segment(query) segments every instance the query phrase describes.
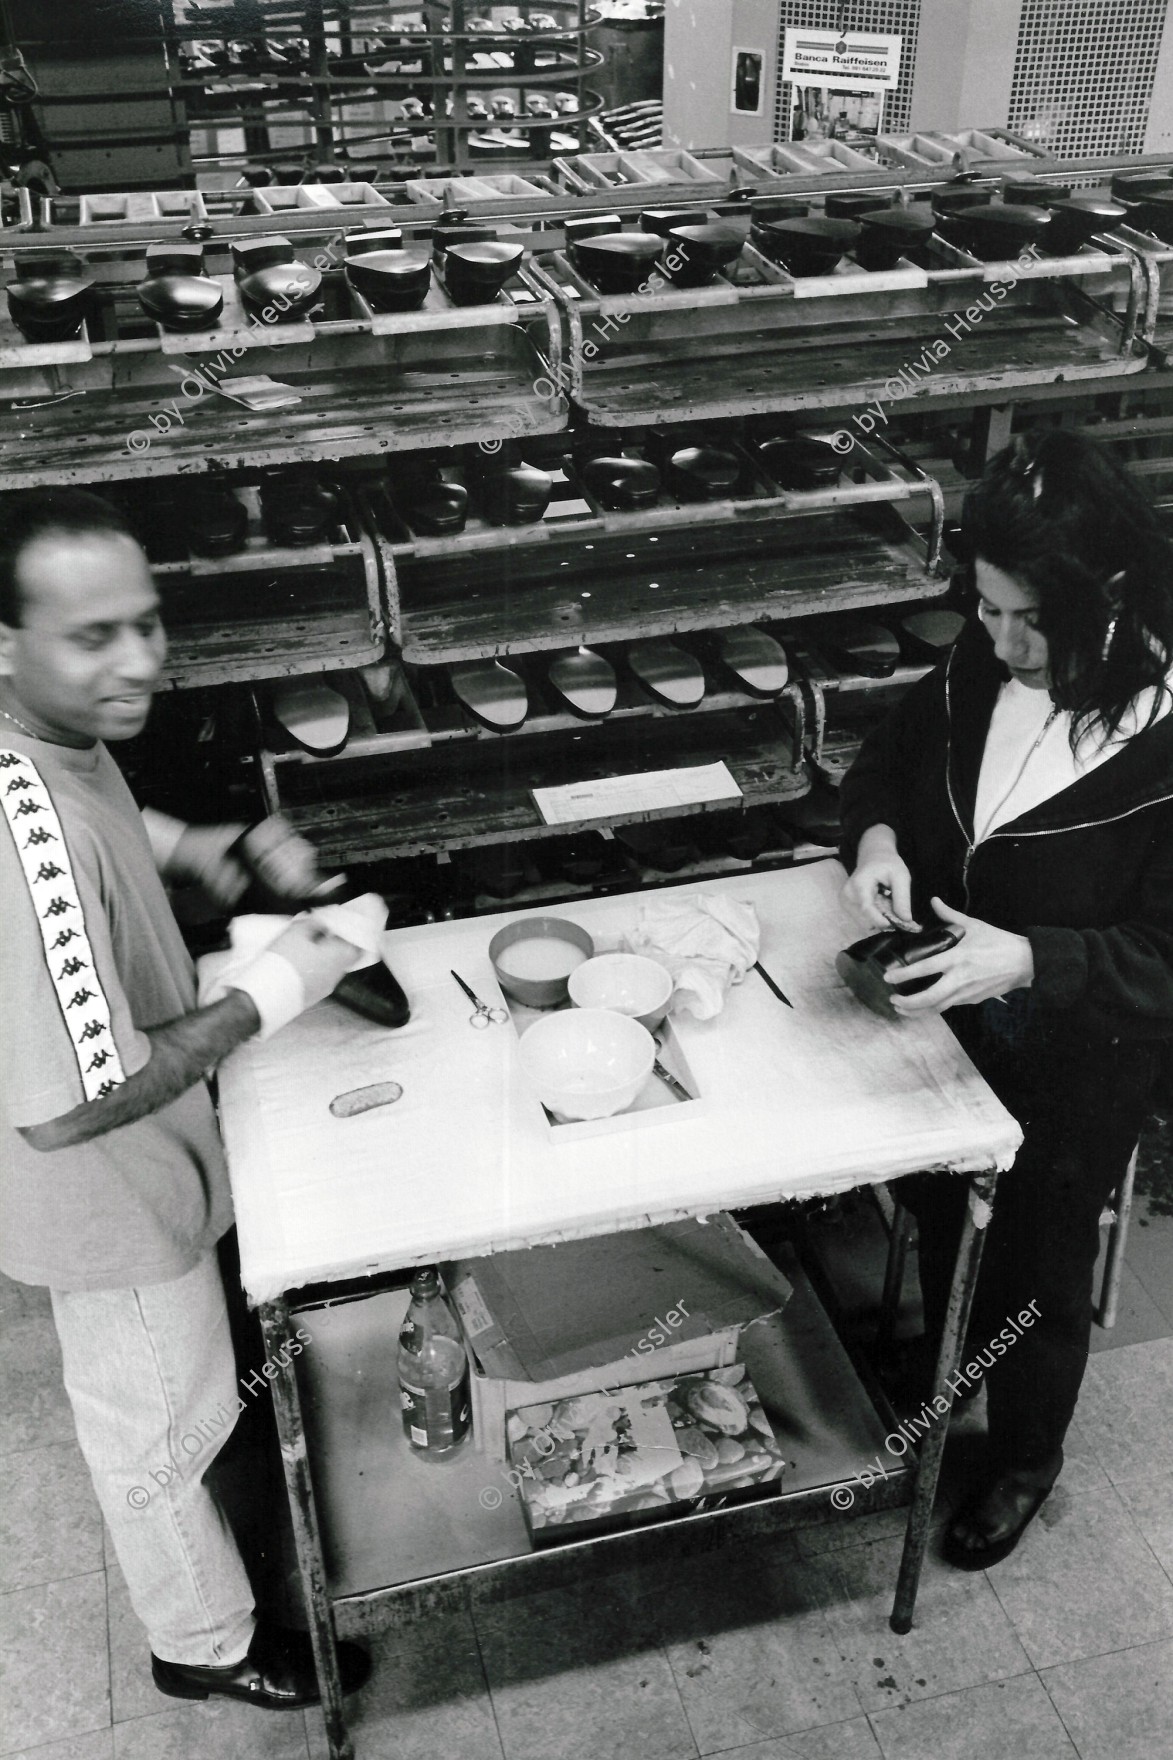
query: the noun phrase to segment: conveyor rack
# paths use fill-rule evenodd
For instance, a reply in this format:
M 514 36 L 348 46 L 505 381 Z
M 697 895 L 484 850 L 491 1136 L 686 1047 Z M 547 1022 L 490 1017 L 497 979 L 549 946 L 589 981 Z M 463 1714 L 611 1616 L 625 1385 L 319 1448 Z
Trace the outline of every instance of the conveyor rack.
M 145 272 L 141 254 L 120 249 L 109 262 L 94 252 L 102 283 L 94 316 L 72 342 L 28 344 L 0 310 L 0 392 L 8 405 L 0 447 L 0 489 L 31 483 L 87 483 L 348 457 L 557 431 L 566 424 L 566 399 L 559 393 L 561 333 L 554 303 L 523 269 L 494 303 L 455 307 L 434 281 L 422 311 L 375 314 L 337 266 L 325 268 L 320 316 L 260 326 L 242 309 L 233 277 L 208 265 L 225 290 L 224 312 L 214 331 L 167 332 L 142 314 L 132 288 Z M 224 376 L 260 373 L 294 388 L 298 404 L 260 412 L 231 402 L 214 388 Z M 337 233 L 324 249 L 302 245 L 302 255 L 320 265 L 340 263 L 341 244 Z M 11 276 L 12 258 L 3 256 L 0 270 Z
M 249 512 L 249 535 L 244 549 L 218 559 L 193 553 L 182 539 L 182 482 L 178 483 L 166 554 L 159 553 L 147 528 L 148 550 L 161 598 L 168 639 L 165 678 L 175 689 L 359 667 L 379 661 L 385 652 L 386 631 L 380 593 L 379 538 L 364 530 L 346 483 L 330 483 L 341 499 L 335 529 L 314 546 L 279 546 L 264 538 L 258 487 L 232 485 Z
M 748 697 L 737 707 L 610 719 L 588 729 L 581 722 L 561 732 L 541 727 L 490 740 L 445 739 L 411 751 L 408 763 L 392 753 L 283 765 L 264 759 L 269 807 L 282 812 L 314 844 L 325 864 L 343 865 L 537 839 L 696 812 L 730 810 L 728 800 L 690 809 L 632 813 L 551 827 L 543 821 L 531 799 L 531 789 L 599 777 L 710 763 L 723 757 L 742 790 L 744 806 L 793 800 L 808 792 L 809 782 L 793 728 L 780 703 L 750 703 Z
M 382 532 L 388 629 L 406 661 L 424 664 L 545 650 L 567 645 L 735 625 L 761 617 L 800 616 L 825 606 L 854 611 L 898 597 L 935 597 L 944 590 L 939 571 L 944 506 L 939 487 L 915 467 L 902 476 L 858 445 L 847 462 L 870 472 L 867 480 L 818 491 L 783 492 L 769 481 L 760 463 L 742 448 L 744 486 L 734 499 L 681 504 L 666 492 L 657 507 L 630 513 L 604 511 L 583 487 L 590 513 L 557 526 L 474 529 L 452 538 L 420 538 L 407 532 L 383 491 L 365 492 L 372 529 Z M 510 633 L 504 641 L 493 586 L 500 576 L 503 556 L 508 556 Z M 920 500 L 929 502 L 926 538 L 899 516 L 897 507 Z
M 849 271 L 795 281 L 747 242 L 733 275 L 698 288 L 602 296 L 559 249 L 538 257 L 536 271 L 562 306 L 568 329 L 567 389 L 591 422 L 607 427 L 787 411 L 882 406 L 856 427 L 868 435 L 883 428 L 883 406 L 972 392 L 986 386 L 1015 387 L 1143 372 L 1149 284 L 1137 254 L 1108 240 L 1067 257 L 985 264 L 934 238 L 935 266 L 926 270 L 909 263 L 890 272 Z

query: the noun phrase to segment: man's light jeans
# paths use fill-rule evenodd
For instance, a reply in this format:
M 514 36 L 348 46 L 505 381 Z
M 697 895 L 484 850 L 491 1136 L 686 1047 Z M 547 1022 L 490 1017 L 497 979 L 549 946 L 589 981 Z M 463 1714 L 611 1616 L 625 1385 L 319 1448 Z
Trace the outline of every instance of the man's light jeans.
M 203 1478 L 234 1424 L 239 1410 L 235 1363 L 217 1258 L 213 1251 L 182 1279 L 137 1289 L 50 1292 L 63 1355 L 65 1384 L 73 1409 L 78 1437 L 137 1613 L 149 1633 L 152 1651 L 163 1660 L 205 1666 L 231 1665 L 245 1657 L 254 1627 L 252 1592 L 235 1541 Z

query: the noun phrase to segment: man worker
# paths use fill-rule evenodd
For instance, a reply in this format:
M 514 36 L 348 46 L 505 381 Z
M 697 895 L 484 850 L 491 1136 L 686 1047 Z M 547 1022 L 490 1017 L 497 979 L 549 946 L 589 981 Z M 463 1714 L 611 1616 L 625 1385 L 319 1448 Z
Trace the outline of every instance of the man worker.
M 14 496 L 0 513 L 0 883 L 0 1269 L 17 1281 L 49 1286 L 75 1428 L 137 1612 L 150 1637 L 153 1679 L 162 1692 L 187 1699 L 222 1694 L 275 1710 L 314 1704 L 319 1697 L 308 1637 L 258 1621 L 241 1556 L 203 1476 L 236 1419 L 236 1371 L 215 1245 L 233 1223 L 226 1169 L 205 1073 L 250 1036 L 272 1032 L 326 995 L 361 958 L 356 947 L 308 916 L 297 917 L 261 955 L 236 971 L 222 1000 L 196 1007 L 193 969 L 162 883 L 198 883 L 223 906 L 237 902 L 248 876 L 231 850 L 244 826 L 193 827 L 137 808 L 106 746 L 143 729 L 166 652 L 159 601 L 146 556 L 115 509 L 91 493 L 51 489 Z M 313 850 L 291 835 L 276 874 L 286 893 L 307 893 Z M 362 1684 L 370 1664 L 359 1646 L 340 1647 L 344 1689 Z M 180 1440 L 228 1413 L 221 1432 L 189 1463 Z

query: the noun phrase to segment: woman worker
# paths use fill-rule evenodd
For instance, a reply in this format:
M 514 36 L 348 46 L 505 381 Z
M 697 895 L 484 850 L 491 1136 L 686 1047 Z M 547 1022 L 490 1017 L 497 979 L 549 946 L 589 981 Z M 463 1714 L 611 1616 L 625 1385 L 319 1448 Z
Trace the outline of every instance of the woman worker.
M 934 915 L 961 934 L 956 946 L 894 974 L 934 980 L 924 991 L 893 1000 L 902 1017 L 942 1012 L 981 1072 L 1025 1131 L 1013 1169 L 1001 1176 L 970 1324 L 972 1339 L 985 1341 L 1033 1301 L 1039 1320 L 1000 1358 L 988 1351 L 988 1479 L 947 1530 L 944 1556 L 963 1569 L 986 1568 L 1009 1554 L 1056 1480 L 1088 1353 L 1100 1211 L 1127 1168 L 1149 1100 L 1163 1041 L 1173 1034 L 1173 553 L 1145 496 L 1105 450 L 1080 433 L 1056 430 L 1027 435 L 994 458 L 963 504 L 962 543 L 978 606 L 946 662 L 917 684 L 864 744 L 841 789 L 848 904 L 869 929 L 922 925 Z M 918 1216 L 926 1330 L 940 1333 L 967 1184 L 936 1175 L 902 1181 L 899 1197 Z

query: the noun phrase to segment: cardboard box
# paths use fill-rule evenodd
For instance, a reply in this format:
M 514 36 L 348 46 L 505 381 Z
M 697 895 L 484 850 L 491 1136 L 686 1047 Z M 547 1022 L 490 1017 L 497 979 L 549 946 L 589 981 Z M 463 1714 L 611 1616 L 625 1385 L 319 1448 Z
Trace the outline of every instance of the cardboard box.
M 445 1265 L 445 1281 L 464 1328 L 470 1359 L 474 1433 L 479 1448 L 496 1460 L 506 1460 L 505 1418 L 510 1409 L 636 1384 L 657 1373 L 661 1378 L 733 1364 L 741 1326 L 781 1310 L 791 1294 L 788 1281 L 728 1214 L 717 1213 L 705 1223 L 691 1220 Z
M 743 1364 L 688 1376 L 657 1380 L 611 1393 L 598 1392 L 554 1403 L 544 1402 L 508 1414 L 509 1456 L 532 1541 L 538 1546 L 703 1509 L 719 1499 L 721 1503 L 757 1496 L 781 1478 L 786 1462 Z

